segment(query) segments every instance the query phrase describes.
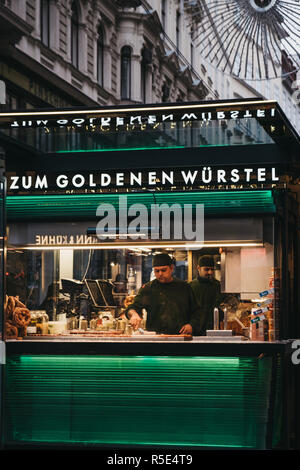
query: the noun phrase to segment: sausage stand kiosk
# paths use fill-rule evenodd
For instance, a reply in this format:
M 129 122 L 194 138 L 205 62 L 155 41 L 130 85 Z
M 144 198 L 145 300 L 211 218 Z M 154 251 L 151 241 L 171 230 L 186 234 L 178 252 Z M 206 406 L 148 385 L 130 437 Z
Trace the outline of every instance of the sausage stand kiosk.
M 111 446 L 258 449 L 289 448 L 295 446 L 296 430 L 293 405 L 297 388 L 290 352 L 292 339 L 299 337 L 299 238 L 297 188 L 299 181 L 299 138 L 276 102 L 253 99 L 243 100 L 110 107 L 95 109 L 58 109 L 0 113 L 0 136 L 3 155 L 3 173 L 1 183 L 1 256 L 3 309 L 1 318 L 2 442 L 3 447 L 15 446 L 46 445 L 107 447 Z M 152 279 L 152 255 L 165 251 L 174 258 L 176 277 L 190 282 L 195 277 L 198 255 L 209 254 L 214 257 L 216 278 L 220 281 L 223 301 L 217 309 L 214 328 L 202 336 L 161 334 L 147 329 L 147 311 L 143 311 L 142 329 L 134 332 L 123 313 L 142 285 Z M 163 216 L 169 215 L 167 226 L 162 228 L 164 218 L 152 218 L 153 207 L 164 208 Z M 189 215 L 182 231 L 183 210 Z

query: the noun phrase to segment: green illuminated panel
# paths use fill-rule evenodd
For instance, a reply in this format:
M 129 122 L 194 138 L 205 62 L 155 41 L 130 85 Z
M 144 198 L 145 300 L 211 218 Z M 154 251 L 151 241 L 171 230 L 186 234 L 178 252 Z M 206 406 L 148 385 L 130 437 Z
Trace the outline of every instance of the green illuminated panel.
M 90 443 L 102 446 L 109 444 L 182 446 L 240 448 L 264 448 L 265 444 L 270 387 L 271 358 L 258 359 L 254 358 L 173 357 L 59 356 L 37 356 L 23 355 L 10 357 L 5 367 L 5 442 L 63 443 L 67 444 Z
M 143 204 L 148 207 L 152 204 L 166 204 L 170 205 L 175 204 L 204 204 L 205 214 L 213 214 L 256 213 L 271 213 L 275 211 L 275 207 L 273 199 L 272 192 L 268 190 L 254 191 L 231 191 L 197 192 L 141 193 L 127 194 L 127 206 L 137 203 Z M 112 204 L 117 211 L 119 208 L 119 200 L 120 194 L 97 194 L 77 195 L 72 195 L 8 196 L 6 201 L 8 220 L 24 220 L 45 217 L 62 218 L 94 218 L 99 204 L 104 203 Z

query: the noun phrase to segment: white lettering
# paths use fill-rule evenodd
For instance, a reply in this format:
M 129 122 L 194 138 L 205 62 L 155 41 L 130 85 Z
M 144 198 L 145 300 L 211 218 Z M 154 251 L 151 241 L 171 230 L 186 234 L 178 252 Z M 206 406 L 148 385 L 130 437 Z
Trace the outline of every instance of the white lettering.
M 111 182 L 111 178 L 109 174 L 103 173 L 101 175 L 101 180 L 100 182 L 101 186 L 108 186 Z
M 239 116 L 239 111 L 231 111 L 230 114 L 231 119 L 237 119 Z
M 204 204 L 196 204 L 196 211 L 195 230 L 193 230 L 193 219 L 194 221 L 193 212 L 193 208 L 192 204 L 184 204 L 184 235 L 187 240 L 194 240 L 198 242 L 204 242 Z
M 295 349 L 297 350 L 293 352 L 291 358 L 293 364 L 295 365 L 299 365 L 300 363 L 300 340 L 294 340 L 291 346 L 294 350 Z
M 83 124 L 85 121 L 85 119 L 81 118 L 81 119 L 79 118 L 75 118 L 77 119 L 73 119 L 72 122 L 78 126 L 82 126 L 80 125 Z
M 134 239 L 141 238 L 147 238 L 148 228 L 148 214 L 147 207 L 143 204 L 137 204 L 130 205 L 128 212 L 128 218 L 139 213 L 137 217 L 129 223 L 128 228 L 128 234 L 130 234 L 130 238 Z
M 186 175 L 185 171 L 181 171 L 181 173 L 183 177 L 185 184 L 189 184 L 189 180 L 190 180 L 190 184 L 193 184 L 198 173 L 198 172 L 199 171 L 195 170 L 192 176 L 190 169 Z
M 231 172 L 231 181 L 234 182 L 238 182 L 240 178 L 239 177 L 239 173 L 238 169 L 233 169 Z
M 116 184 L 117 186 L 121 186 L 124 185 L 124 173 L 117 173 L 116 176 Z
M 195 114 L 193 113 L 189 114 L 184 114 L 181 119 L 182 120 L 187 120 L 185 119 L 189 120 L 193 119 L 197 120 L 197 118 Z
M 141 116 L 131 116 L 130 119 L 130 124 L 134 124 L 134 121 L 138 121 L 139 124 L 142 124 Z
M 257 117 L 265 117 L 265 110 L 257 110 Z
M 95 175 L 91 174 L 89 176 L 89 186 L 91 187 L 95 187 L 96 185 L 94 181 L 94 176 Z
M 174 117 L 173 114 L 169 114 L 171 115 L 162 115 L 162 122 L 166 121 L 167 119 L 171 121 L 173 121 Z
M 158 238 L 158 234 L 157 229 L 160 225 L 160 213 L 162 214 L 161 231 L 162 239 L 170 239 L 171 235 L 171 211 L 173 214 L 173 238 L 178 240 L 182 239 L 182 209 L 180 204 L 173 204 L 170 206 L 167 204 L 151 204 L 151 239 L 155 239 Z
M 149 172 L 148 177 L 148 184 L 151 185 L 155 185 L 156 183 L 156 172 Z
M 244 171 L 246 174 L 246 181 L 249 182 L 251 177 L 250 178 L 250 173 L 254 172 L 253 171 L 253 169 L 244 169 Z
M 140 185 L 141 187 L 142 183 L 142 174 L 140 171 L 138 174 L 138 176 L 137 176 L 133 173 L 131 171 L 130 176 L 130 185 L 134 185 L 134 183 L 136 183 Z
M 111 121 L 111 118 L 107 117 L 109 118 L 105 117 L 102 117 L 101 120 L 101 126 L 109 126 Z
M 148 124 L 152 124 L 156 122 L 156 116 L 154 115 L 149 115 L 148 118 Z
M 9 178 L 13 181 L 10 185 L 10 188 L 8 189 L 19 189 L 19 185 L 18 187 L 17 183 L 19 179 L 19 176 L 12 176 Z
M 166 184 L 165 183 L 167 179 L 169 183 L 173 184 L 174 180 L 174 173 L 172 170 L 168 176 L 163 170 L 162 175 L 162 184 Z
M 258 168 L 257 173 L 258 177 L 258 181 L 264 181 L 266 180 L 265 175 L 266 171 L 265 168 Z
M 211 120 L 212 116 L 212 115 L 209 111 L 206 116 L 206 113 L 201 113 L 202 120 L 204 121 Z
M 226 176 L 226 171 L 224 170 L 217 170 L 217 182 L 221 182 L 226 183 L 225 174 Z
M 72 181 L 73 186 L 78 187 L 76 188 L 82 187 L 85 183 L 85 179 L 83 175 L 79 174 L 73 176 Z M 78 179 L 78 183 L 77 181 Z
M 43 188 L 48 188 L 47 178 L 45 174 L 42 179 L 41 179 L 39 175 L 37 175 L 35 183 L 35 187 L 36 189 L 38 188 L 42 189 Z
M 272 181 L 279 181 L 279 177 L 276 176 L 276 169 L 274 168 L 273 167 L 271 171 L 272 177 Z
M 59 175 L 56 180 L 56 183 L 59 188 L 66 188 L 64 187 L 68 186 L 68 179 L 66 175 Z
M 23 176 L 22 177 L 22 186 L 24 189 L 28 189 L 31 188 L 32 184 L 32 176 L 27 176 L 29 177 Z M 27 177 L 27 182 L 26 180 Z
M 119 238 L 122 239 L 126 239 L 127 237 L 127 229 L 128 225 L 127 212 L 127 196 L 120 196 L 119 199 Z
M 122 117 L 117 117 L 116 120 L 116 126 L 123 125 L 124 125 L 124 118 Z
M 116 231 L 116 214 L 114 205 L 105 203 L 107 204 L 100 204 L 96 211 L 96 216 L 104 216 L 104 214 L 108 214 L 97 223 L 96 230 L 97 238 L 101 239 L 110 237 L 112 233 Z

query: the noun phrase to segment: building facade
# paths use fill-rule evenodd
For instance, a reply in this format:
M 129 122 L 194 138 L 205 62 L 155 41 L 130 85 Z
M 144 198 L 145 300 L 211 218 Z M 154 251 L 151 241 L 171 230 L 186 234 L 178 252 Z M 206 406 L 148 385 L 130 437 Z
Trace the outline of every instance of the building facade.
M 0 5 L 2 32 L 0 58 L 0 78 L 6 83 L 7 103 L 8 108 L 53 107 L 66 107 L 79 105 L 96 106 L 150 102 L 175 101 L 195 101 L 202 100 L 209 96 L 210 90 L 201 77 L 201 70 L 196 64 L 193 68 L 185 58 L 185 50 L 180 54 L 166 40 L 163 34 L 162 21 L 166 21 L 171 34 L 176 37 L 178 46 L 187 44 L 188 31 L 183 27 L 183 21 L 177 14 L 177 30 L 171 31 L 172 13 L 176 14 L 176 2 L 163 6 L 166 2 L 157 2 L 157 10 L 146 10 L 142 7 L 130 7 L 130 2 L 98 0 L 63 0 L 59 1 L 47 0 L 28 0 L 21 2 L 14 0 L 4 0 Z M 128 3 L 129 7 L 123 7 L 122 4 Z
M 214 63 L 205 62 L 199 52 L 198 26 L 204 18 L 196 16 L 191 3 L 180 0 L 26 0 L 1 0 L 0 5 L 0 79 L 6 83 L 6 109 L 41 107 L 102 106 L 122 104 L 197 101 L 201 100 L 263 97 L 277 100 L 294 126 L 298 129 L 299 105 L 296 76 L 292 75 L 285 79 L 248 81 L 234 78 L 228 74 L 223 74 Z M 285 72 L 289 65 L 286 60 L 282 67 Z

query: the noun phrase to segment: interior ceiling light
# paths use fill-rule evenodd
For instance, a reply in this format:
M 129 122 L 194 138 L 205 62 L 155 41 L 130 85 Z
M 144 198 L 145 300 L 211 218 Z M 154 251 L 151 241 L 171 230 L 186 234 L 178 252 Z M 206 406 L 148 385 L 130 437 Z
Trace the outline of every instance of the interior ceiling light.
M 215 248 L 224 247 L 222 248 L 231 247 L 263 247 L 263 241 L 249 241 L 225 242 L 221 241 L 219 242 L 208 242 L 203 244 L 195 242 L 193 243 L 186 243 L 182 242 L 176 243 L 169 242 L 165 244 L 149 243 L 145 244 L 123 244 L 118 242 L 114 243 L 89 244 L 85 245 L 84 244 L 80 245 L 28 245 L 20 247 L 11 247 L 6 248 L 10 251 L 14 251 L 18 249 L 31 250 L 87 250 L 97 250 L 126 249 L 134 251 L 157 249 L 183 249 L 190 250 L 194 249 L 198 250 L 202 248 L 215 247 Z

